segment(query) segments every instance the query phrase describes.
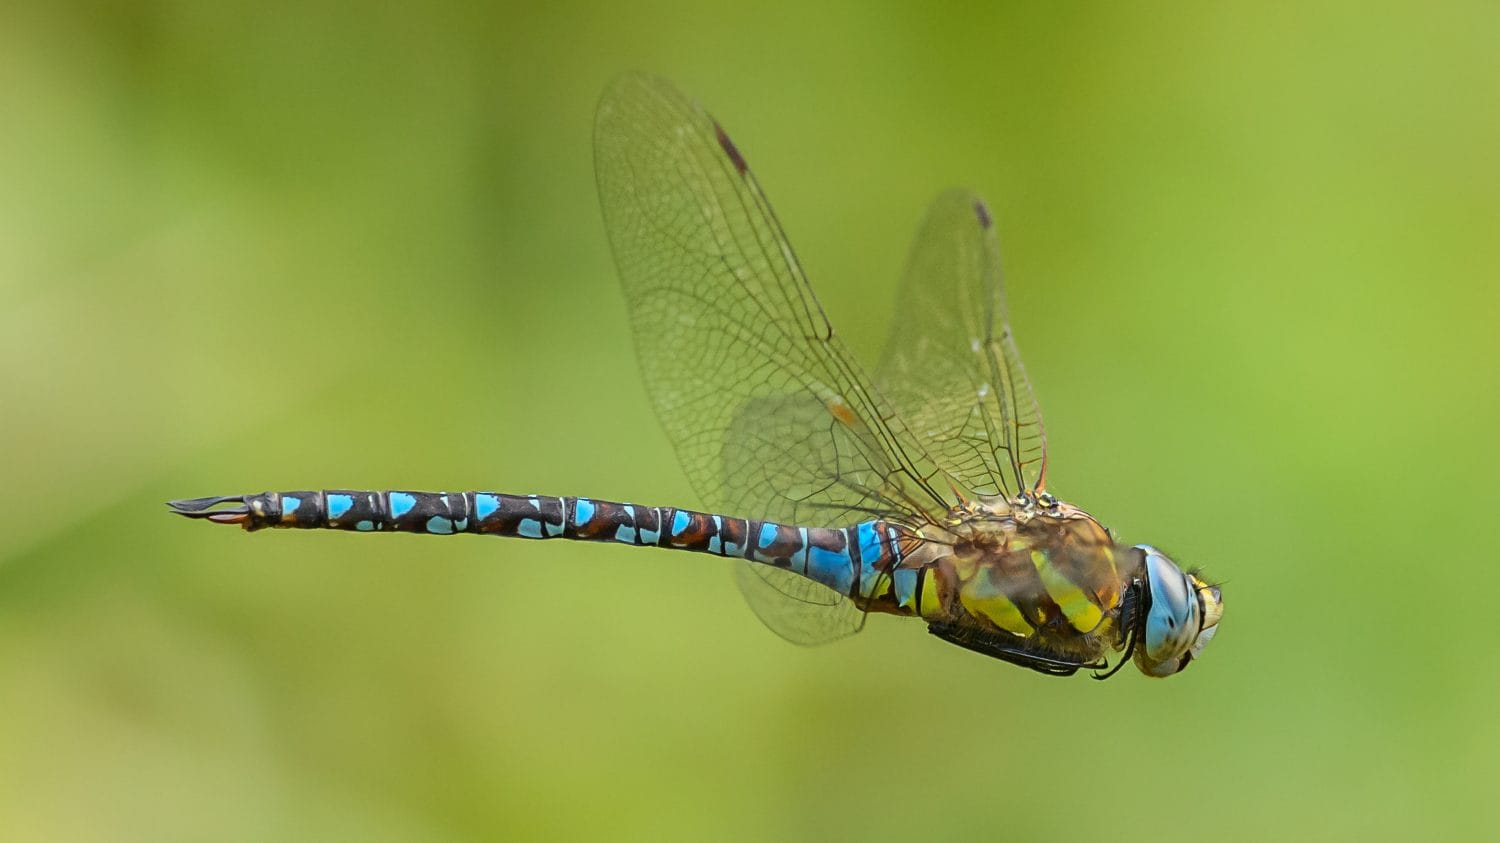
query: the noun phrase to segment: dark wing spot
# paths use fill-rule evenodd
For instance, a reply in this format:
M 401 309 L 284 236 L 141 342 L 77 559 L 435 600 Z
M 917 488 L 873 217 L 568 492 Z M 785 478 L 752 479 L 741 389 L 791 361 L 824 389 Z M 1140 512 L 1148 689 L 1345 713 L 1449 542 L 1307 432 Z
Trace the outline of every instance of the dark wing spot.
M 714 126 L 718 142 L 740 173 L 745 174 L 748 170 L 748 164 L 722 127 L 715 121 Z
M 977 216 L 982 228 L 987 229 L 991 228 L 993 224 L 992 218 L 986 204 L 982 201 L 975 200 L 974 207 Z M 723 138 L 721 133 L 721 139 Z

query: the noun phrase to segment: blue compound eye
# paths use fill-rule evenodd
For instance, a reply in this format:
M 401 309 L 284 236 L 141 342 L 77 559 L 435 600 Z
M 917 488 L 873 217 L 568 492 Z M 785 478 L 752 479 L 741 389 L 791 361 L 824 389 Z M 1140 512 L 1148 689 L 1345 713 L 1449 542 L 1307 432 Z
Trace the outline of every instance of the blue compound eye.
M 1136 547 L 1145 553 L 1145 573 L 1150 595 L 1150 605 L 1145 621 L 1141 668 L 1152 676 L 1165 676 L 1177 672 L 1184 664 L 1182 658 L 1197 638 L 1201 629 L 1200 604 L 1194 583 L 1178 566 L 1162 553 L 1149 545 L 1140 545 Z

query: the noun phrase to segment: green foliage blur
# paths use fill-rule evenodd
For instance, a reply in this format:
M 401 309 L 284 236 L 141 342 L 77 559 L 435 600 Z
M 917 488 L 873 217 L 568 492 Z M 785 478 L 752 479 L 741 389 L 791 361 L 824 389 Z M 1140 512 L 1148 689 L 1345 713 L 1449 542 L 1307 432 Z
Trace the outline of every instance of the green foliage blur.
M 1500 12 L 1493 3 L 1399 4 L 550 4 L 525 7 L 284 2 L 19 3 L 0 13 L 0 840 L 927 839 L 1430 839 L 1494 829 L 1500 768 L 1493 630 L 1500 229 Z M 273 533 L 250 535 L 169 518 L 164 499 L 312 486 L 567 493 L 691 507 L 695 502 L 645 400 L 594 194 L 590 136 L 595 100 L 611 76 L 632 68 L 663 73 L 713 108 L 758 172 L 835 323 L 867 362 L 902 304 L 893 295 L 907 243 L 928 201 L 952 184 L 988 195 L 1005 245 L 1013 322 L 1049 423 L 1053 491 L 1091 510 L 1128 542 L 1150 541 L 1225 582 L 1226 619 L 1203 660 L 1170 681 L 1047 679 L 938 643 L 915 622 L 877 617 L 864 635 L 818 650 L 788 646 L 756 623 L 718 560 L 593 545 Z

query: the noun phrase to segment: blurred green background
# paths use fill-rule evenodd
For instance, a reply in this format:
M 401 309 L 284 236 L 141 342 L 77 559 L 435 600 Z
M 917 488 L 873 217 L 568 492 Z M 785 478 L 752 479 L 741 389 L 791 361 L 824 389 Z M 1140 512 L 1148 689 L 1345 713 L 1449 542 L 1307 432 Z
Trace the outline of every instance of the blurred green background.
M 1012 839 L 1405 839 L 1493 830 L 1500 770 L 1492 608 L 1500 246 L 1500 12 L 1493 3 L 1161 5 L 549 4 L 542 8 L 334 3 L 20 3 L 0 13 L 0 839 L 11 840 L 310 840 L 924 838 Z M 625 69 L 659 71 L 710 105 L 757 169 L 835 322 L 866 361 L 879 353 L 909 235 L 940 188 L 967 184 L 989 196 L 1006 248 L 1012 315 L 1049 423 L 1054 487 L 1133 541 L 1152 541 L 1227 582 L 1225 624 L 1203 661 L 1171 681 L 1046 679 L 934 642 L 917 623 L 877 618 L 862 636 L 820 650 L 790 647 L 757 624 L 719 561 L 590 545 L 231 532 L 167 517 L 166 498 L 322 486 L 500 490 L 695 504 L 634 375 L 632 346 L 594 196 L 590 131 L 598 92 Z

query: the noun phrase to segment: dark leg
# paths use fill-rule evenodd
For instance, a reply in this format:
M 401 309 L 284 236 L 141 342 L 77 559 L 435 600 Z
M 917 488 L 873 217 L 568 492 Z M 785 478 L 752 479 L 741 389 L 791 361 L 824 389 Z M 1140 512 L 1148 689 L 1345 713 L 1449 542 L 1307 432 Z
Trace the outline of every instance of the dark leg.
M 1085 662 L 1046 651 L 1018 646 L 1020 641 L 1017 637 L 989 631 L 971 625 L 937 622 L 929 624 L 928 631 L 941 639 L 973 651 L 1048 675 L 1059 676 L 1071 676 L 1081 669 L 1103 669 L 1109 666 L 1102 662 Z

